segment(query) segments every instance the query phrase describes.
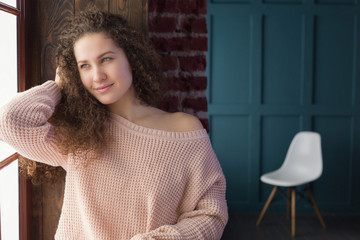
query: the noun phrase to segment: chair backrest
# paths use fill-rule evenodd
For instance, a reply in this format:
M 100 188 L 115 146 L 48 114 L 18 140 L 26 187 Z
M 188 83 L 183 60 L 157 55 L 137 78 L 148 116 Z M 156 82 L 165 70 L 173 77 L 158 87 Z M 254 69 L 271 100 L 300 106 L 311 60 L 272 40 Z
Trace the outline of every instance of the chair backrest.
M 315 132 L 304 131 L 296 134 L 293 139 L 290 145 L 283 164 L 281 167 L 301 174 L 309 180 L 315 180 L 321 176 L 323 168 L 322 158 L 321 143 L 321 139 L 320 134 Z

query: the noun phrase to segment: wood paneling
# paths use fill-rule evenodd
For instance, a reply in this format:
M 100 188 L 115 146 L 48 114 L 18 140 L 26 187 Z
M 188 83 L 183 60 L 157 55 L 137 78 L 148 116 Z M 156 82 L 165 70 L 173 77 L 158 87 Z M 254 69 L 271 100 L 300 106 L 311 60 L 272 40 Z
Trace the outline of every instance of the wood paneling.
M 360 136 L 360 47 L 359 15 L 360 5 L 359 1 L 325 0 L 261 0 L 256 1 L 228 0 L 208 0 L 207 10 L 208 14 L 209 44 L 208 61 L 208 114 L 210 123 L 211 140 L 224 170 L 228 185 L 227 200 L 231 211 L 260 211 L 271 190 L 270 186 L 263 183 L 259 179 L 262 174 L 279 168 L 284 159 L 291 140 L 296 132 L 306 130 L 319 132 L 322 137 L 322 146 L 324 163 L 323 174 L 312 186 L 314 195 L 322 212 L 360 212 L 360 194 L 358 190 L 360 158 L 359 142 Z M 286 202 L 273 203 L 270 209 L 284 211 Z M 237 131 L 244 123 L 237 116 L 249 119 L 248 129 L 242 132 Z M 297 205 L 300 211 L 312 210 L 300 200 Z M 240 170 L 238 166 L 250 166 Z M 245 150 L 236 146 L 247 146 Z M 236 174 L 240 174 L 247 179 L 241 178 Z M 249 138 L 242 137 L 245 132 Z
M 136 27 L 146 35 L 149 27 L 147 27 L 148 21 L 147 16 L 148 4 L 146 0 L 64 0 L 60 1 L 56 0 L 40 0 L 31 3 L 28 19 L 29 30 L 27 38 L 27 43 L 29 58 L 28 66 L 30 66 L 28 73 L 30 78 L 31 86 L 37 85 L 54 78 L 56 66 L 55 61 L 55 40 L 59 34 L 68 23 L 71 16 L 77 12 L 85 9 L 90 4 L 94 4 L 98 9 L 120 14 L 126 18 L 132 26 Z M 31 239 L 42 240 L 46 240 L 53 239 L 57 227 L 62 205 L 65 182 L 64 177 L 60 177 L 55 184 L 45 183 L 38 186 L 32 186 L 32 209 L 33 209 L 31 222 L 32 226 L 32 235 Z
M 77 12 L 83 10 L 84 10 L 90 5 L 96 6 L 96 7 L 105 11 L 108 11 L 108 1 L 100 0 L 75 0 L 75 11 Z
M 131 25 L 135 27 L 141 31 L 146 35 L 148 31 L 148 5 L 147 0 L 105 0 L 75 0 L 75 12 L 80 11 L 86 9 L 86 7 L 90 5 L 94 5 L 98 8 L 113 13 L 121 15 L 127 19 Z

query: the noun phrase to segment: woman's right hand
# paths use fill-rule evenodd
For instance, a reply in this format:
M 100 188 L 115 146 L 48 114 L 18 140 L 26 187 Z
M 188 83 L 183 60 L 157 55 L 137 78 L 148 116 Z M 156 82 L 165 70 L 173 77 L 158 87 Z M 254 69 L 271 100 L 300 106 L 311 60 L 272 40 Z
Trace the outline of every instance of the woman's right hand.
M 55 82 L 61 89 L 62 85 L 61 87 L 62 83 L 61 85 L 62 82 L 61 79 L 59 75 L 59 67 L 57 67 L 56 70 Z

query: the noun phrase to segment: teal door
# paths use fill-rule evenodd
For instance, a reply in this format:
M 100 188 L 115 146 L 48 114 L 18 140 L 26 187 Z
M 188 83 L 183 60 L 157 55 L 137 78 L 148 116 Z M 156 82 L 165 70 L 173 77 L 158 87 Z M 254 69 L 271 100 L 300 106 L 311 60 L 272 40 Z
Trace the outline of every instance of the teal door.
M 322 137 L 324 168 L 321 178 L 312 184 L 314 195 L 322 212 L 360 212 L 360 32 L 360 4 L 356 0 L 208 0 L 208 17 L 209 45 L 207 74 L 209 82 L 207 92 L 209 106 L 210 136 L 216 153 L 223 168 L 227 181 L 227 199 L 231 211 L 260 211 L 272 187 L 259 182 L 261 174 L 277 169 L 283 161 L 292 138 L 298 131 L 307 130 L 319 132 Z M 285 201 L 276 201 L 271 208 L 284 210 Z M 299 210 L 312 209 L 308 203 L 299 201 L 297 206 Z

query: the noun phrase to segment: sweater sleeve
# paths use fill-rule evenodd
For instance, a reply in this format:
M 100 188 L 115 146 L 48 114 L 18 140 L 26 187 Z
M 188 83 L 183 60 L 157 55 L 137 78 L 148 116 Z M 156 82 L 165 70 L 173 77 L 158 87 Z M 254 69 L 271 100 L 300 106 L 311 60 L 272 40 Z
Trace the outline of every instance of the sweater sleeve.
M 53 130 L 51 125 L 48 121 L 52 114 L 61 97 L 60 89 L 54 81 L 48 81 L 43 84 L 32 88 L 24 92 L 19 93 L 8 103 L 0 108 L 0 140 L 6 142 L 19 152 L 19 153 L 25 157 L 54 166 L 58 166 L 62 165 L 66 162 L 65 157 L 58 152 L 51 141 L 53 134 Z
M 130 240 L 195 240 L 219 240 L 221 237 L 226 224 L 228 220 L 228 214 L 225 196 L 226 184 L 224 175 L 215 154 L 210 145 L 210 148 L 206 156 L 201 156 L 201 161 L 194 161 L 190 167 L 192 172 L 190 179 L 187 185 L 188 186 L 183 198 L 182 205 L 178 208 L 182 209 L 182 213 L 178 219 L 177 223 L 173 225 L 164 225 L 147 233 L 137 234 Z

